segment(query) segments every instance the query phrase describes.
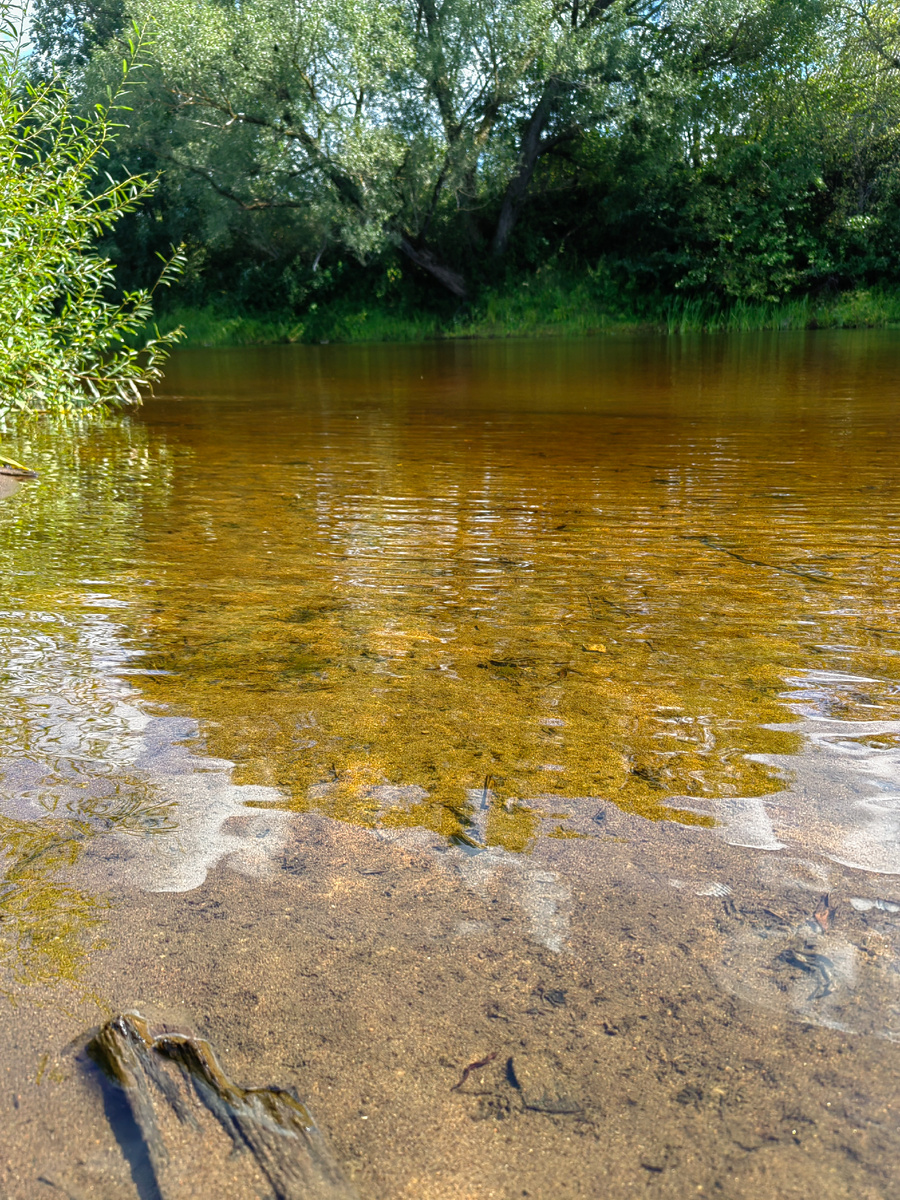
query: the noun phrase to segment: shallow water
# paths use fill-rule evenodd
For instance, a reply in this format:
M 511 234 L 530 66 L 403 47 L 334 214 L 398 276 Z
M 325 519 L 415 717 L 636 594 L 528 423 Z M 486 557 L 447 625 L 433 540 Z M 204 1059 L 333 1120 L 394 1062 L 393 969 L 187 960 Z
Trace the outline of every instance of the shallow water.
M 900 350 L 897 334 L 811 334 L 732 338 L 196 351 L 177 355 L 160 394 L 134 418 L 64 442 L 38 430 L 9 448 L 43 476 L 0 503 L 3 572 L 0 832 L 7 860 L 1 899 L 0 1187 L 4 1196 L 146 1197 L 150 1192 L 79 1053 L 85 1031 L 112 1012 L 136 1006 L 208 1035 L 237 1080 L 297 1087 L 364 1197 L 811 1196 L 895 1197 L 900 1024 L 900 632 L 897 595 L 900 474 L 893 428 Z M 200 1164 L 184 1195 L 210 1195 Z

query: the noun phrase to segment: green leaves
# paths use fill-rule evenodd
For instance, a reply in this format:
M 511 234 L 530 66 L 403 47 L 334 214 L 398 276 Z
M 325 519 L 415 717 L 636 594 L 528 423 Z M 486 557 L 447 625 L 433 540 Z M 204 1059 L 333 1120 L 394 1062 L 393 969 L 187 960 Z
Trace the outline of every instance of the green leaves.
M 154 149 L 182 181 L 192 175 L 245 211 L 290 210 L 293 229 L 305 228 L 310 263 L 321 254 L 323 245 L 350 252 L 363 263 L 394 246 L 438 278 L 454 278 L 426 249 L 425 242 L 459 224 L 459 215 L 486 208 L 513 180 L 524 194 L 538 157 L 610 106 L 613 85 L 619 90 L 618 105 L 630 102 L 627 85 L 655 34 L 647 25 L 658 7 L 652 0 L 582 6 L 577 21 L 549 0 L 352 0 L 247 0 L 239 5 L 210 0 L 132 0 L 137 20 L 155 22 L 150 94 L 156 98 L 155 118 L 145 110 L 132 121 L 133 145 Z M 522 167 L 523 141 L 530 126 L 534 131 Z M 110 47 L 105 60 L 111 68 L 119 51 Z M 470 249 L 475 227 L 466 225 Z
M 154 190 L 155 182 L 137 174 L 118 181 L 100 174 L 122 112 L 128 71 L 142 47 L 139 39 L 117 90 L 87 118 L 75 112 L 68 92 L 58 83 L 31 83 L 26 76 L 20 11 L 0 0 L 0 19 L 9 33 L 0 39 L 0 411 L 67 411 L 141 402 L 141 390 L 160 377 L 161 365 L 178 334 L 152 337 L 141 345 L 138 336 L 152 318 L 152 292 L 145 290 L 132 291 L 115 301 L 114 265 L 92 249 L 95 239 L 112 228 L 123 214 L 134 211 Z M 183 267 L 183 254 L 176 250 L 164 266 L 155 287 L 167 286 Z
M 900 256 L 900 0 L 382 0 L 126 0 L 139 32 L 129 34 L 123 0 L 66 0 L 71 80 L 91 97 L 121 73 L 123 51 L 131 78 L 140 57 L 142 86 L 130 110 L 113 90 L 95 118 L 119 133 L 118 150 L 137 172 L 155 158 L 166 176 L 148 208 L 135 212 L 147 194 L 108 196 L 109 212 L 132 213 L 113 241 L 98 212 L 91 229 L 135 280 L 158 247 L 190 240 L 192 301 L 226 297 L 237 306 L 284 307 L 300 315 L 335 261 L 349 267 L 337 292 L 405 258 L 410 294 L 436 280 L 455 304 L 506 274 L 530 271 L 558 255 L 580 264 L 603 262 L 632 290 L 771 302 L 811 288 L 868 285 L 898 275 Z M 152 21 L 153 43 L 148 48 L 138 29 Z M 48 21 L 54 0 L 34 0 Z

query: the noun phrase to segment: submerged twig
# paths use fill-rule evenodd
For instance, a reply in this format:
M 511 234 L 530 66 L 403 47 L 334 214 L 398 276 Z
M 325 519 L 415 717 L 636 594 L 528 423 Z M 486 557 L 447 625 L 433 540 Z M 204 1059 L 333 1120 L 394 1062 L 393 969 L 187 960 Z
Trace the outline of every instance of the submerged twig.
M 451 1091 L 458 1090 L 463 1086 L 471 1073 L 486 1066 L 498 1057 L 498 1052 L 492 1052 L 482 1059 L 474 1062 L 465 1067 L 459 1081 L 451 1087 Z

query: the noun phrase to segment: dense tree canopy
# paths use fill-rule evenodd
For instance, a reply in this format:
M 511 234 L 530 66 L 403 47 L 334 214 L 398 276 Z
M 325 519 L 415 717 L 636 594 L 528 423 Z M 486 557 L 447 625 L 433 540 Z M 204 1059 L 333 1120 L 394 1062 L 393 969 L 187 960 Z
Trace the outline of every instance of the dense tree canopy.
M 898 121 L 900 117 L 900 8 L 896 0 L 235 0 L 127 0 L 81 0 L 68 8 L 38 0 L 35 20 L 42 61 L 66 65 L 88 99 L 100 92 L 122 59 L 117 21 L 153 22 L 153 54 L 124 145 L 129 168 L 163 167 L 166 181 L 152 208 L 126 225 L 116 247 L 128 270 L 138 271 L 161 243 L 188 238 L 208 287 L 222 287 L 248 304 L 276 303 L 302 309 L 325 278 L 391 278 L 406 271 L 461 299 L 485 282 L 535 269 L 553 258 L 602 269 L 637 291 L 767 300 L 818 288 L 844 288 L 894 277 L 900 264 Z

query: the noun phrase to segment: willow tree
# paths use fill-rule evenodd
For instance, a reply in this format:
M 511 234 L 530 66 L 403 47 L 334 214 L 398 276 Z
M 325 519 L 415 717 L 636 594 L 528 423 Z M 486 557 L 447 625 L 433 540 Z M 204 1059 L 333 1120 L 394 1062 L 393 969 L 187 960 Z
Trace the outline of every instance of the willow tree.
M 57 410 L 139 402 L 142 388 L 156 380 L 173 337 L 141 336 L 152 315 L 151 291 L 141 290 L 116 296 L 113 264 L 94 250 L 95 239 L 145 200 L 155 186 L 151 178 L 132 176 L 116 181 L 103 174 L 109 148 L 124 113 L 124 84 L 86 116 L 76 113 L 67 89 L 56 82 L 30 82 L 21 11 L 0 3 L 0 413 L 14 409 Z M 161 272 L 160 282 L 167 283 L 180 264 L 177 255 Z
M 832 141 L 842 144 L 845 156 L 852 164 L 850 173 L 856 184 L 858 213 L 862 216 L 873 196 L 873 175 L 888 158 L 885 152 L 887 146 L 896 147 L 900 130 L 900 4 L 895 0 L 851 0 L 838 6 L 839 25 L 829 29 L 823 39 L 823 52 L 817 78 L 822 94 L 822 109 L 826 114 Z M 895 176 L 898 168 L 895 160 L 890 164 Z
M 461 271 L 438 256 L 436 232 L 452 225 L 479 252 L 499 260 L 506 253 L 539 161 L 587 128 L 631 114 L 661 69 L 659 54 L 673 24 L 683 23 L 690 6 L 664 5 L 661 0 L 279 0 L 134 0 L 132 15 L 139 21 L 154 20 L 155 95 L 166 115 L 138 117 L 133 126 L 160 155 L 247 210 L 280 207 L 302 212 L 311 247 L 339 244 L 364 259 L 390 243 L 460 297 L 468 287 Z

